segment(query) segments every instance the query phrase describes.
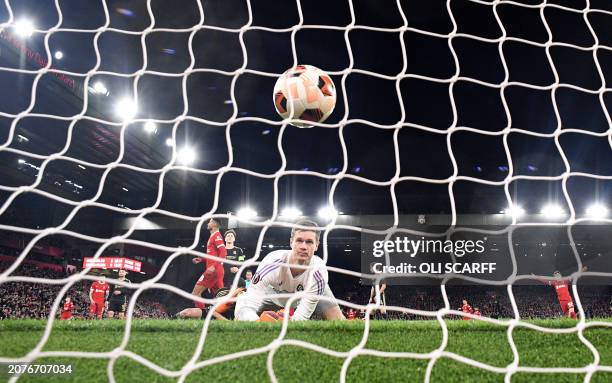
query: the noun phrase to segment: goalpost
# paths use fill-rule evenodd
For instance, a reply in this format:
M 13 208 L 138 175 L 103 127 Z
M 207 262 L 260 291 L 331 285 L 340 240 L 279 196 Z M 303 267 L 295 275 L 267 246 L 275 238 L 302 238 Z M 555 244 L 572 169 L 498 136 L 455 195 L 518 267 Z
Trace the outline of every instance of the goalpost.
M 119 357 L 125 356 L 165 376 L 178 377 L 182 383 L 193 370 L 212 364 L 262 353 L 268 353 L 267 367 L 270 379 L 276 381 L 273 365 L 274 354 L 287 340 L 287 317 L 277 339 L 266 346 L 199 362 L 212 314 L 207 316 L 193 358 L 179 370 L 170 371 L 126 349 L 130 336 L 133 316 L 138 296 L 150 288 L 164 289 L 188 299 L 193 297 L 176 287 L 159 282 L 173 260 L 184 254 L 202 256 L 200 235 L 210 217 L 231 218 L 218 212 L 220 178 L 231 171 L 274 180 L 274 211 L 270 220 L 245 222 L 262 227 L 254 257 L 243 263 L 235 262 L 241 271 L 258 263 L 264 256 L 262 247 L 266 231 L 272 227 L 293 227 L 291 223 L 277 221 L 280 213 L 278 183 L 281 177 L 289 175 L 308 175 L 332 181 L 327 201 L 333 206 L 335 193 L 341 180 L 352 179 L 369 185 L 386 187 L 393 191 L 398 182 L 411 180 L 431 184 L 447 184 L 451 206 L 452 226 L 458 222 L 453 185 L 458 181 L 468 181 L 485 185 L 503 186 L 509 207 L 514 205 L 510 184 L 518 180 L 561 181 L 564 200 L 569 208 L 569 215 L 563 223 L 568 226 L 568 235 L 572 239 L 571 226 L 590 220 L 578 215 L 567 187 L 568 179 L 579 176 L 600 180 L 612 180 L 612 176 L 574 171 L 559 141 L 565 134 L 580 134 L 607 140 L 612 151 L 612 121 L 605 97 L 612 89 L 606 79 L 610 71 L 601 62 L 600 52 L 612 53 L 612 46 L 602 43 L 592 21 L 593 15 L 612 23 L 612 10 L 590 7 L 594 1 L 584 0 L 584 7 L 576 8 L 545 0 L 539 2 L 464 0 L 470 4 L 487 8 L 493 15 L 501 34 L 493 38 L 460 32 L 453 5 L 460 0 L 448 0 L 445 7 L 453 29 L 445 34 L 411 26 L 403 1 L 385 3 L 385 7 L 393 7 L 402 20 L 401 26 L 389 28 L 358 24 L 353 0 L 346 0 L 350 18 L 345 26 L 311 25 L 304 22 L 303 1 L 296 1 L 299 22 L 288 28 L 268 28 L 255 25 L 251 0 L 244 0 L 249 20 L 238 28 L 227 28 L 207 25 L 205 0 L 194 0 L 198 21 L 188 28 L 157 28 L 155 24 L 160 15 L 154 14 L 151 0 L 145 1 L 150 24 L 137 31 L 110 27 L 110 8 L 106 0 L 99 0 L 106 20 L 100 28 L 86 29 L 63 28 L 62 1 L 56 0 L 53 7 L 57 15 L 56 25 L 43 29 L 24 24 L 15 15 L 13 2 L 5 0 L 7 18 L 0 21 L 0 41 L 11 46 L 37 68 L 0 67 L 0 74 L 8 76 L 22 74 L 33 75 L 30 101 L 24 109 L 8 113 L 0 108 L 0 117 L 10 120 L 8 133 L 0 143 L 0 153 L 40 160 L 40 166 L 31 163 L 36 175 L 34 182 L 19 186 L 5 185 L 0 178 L 0 190 L 8 196 L 0 202 L 0 216 L 6 212 L 18 197 L 30 193 L 67 205 L 71 213 L 56 226 L 38 229 L 1 223 L 0 230 L 34 236 L 9 268 L 0 274 L 0 284 L 12 282 L 42 283 L 61 287 L 53 304 L 44 333 L 38 344 L 26 356 L 16 359 L 0 356 L 0 363 L 31 362 L 38 358 L 66 356 L 108 358 L 108 379 L 114 382 L 113 367 Z M 240 115 L 236 91 L 239 77 L 250 74 L 274 78 L 281 74 L 250 69 L 244 34 L 255 30 L 273 33 L 291 33 L 292 64 L 311 64 L 299 62 L 297 33 L 304 30 L 335 30 L 343 33 L 350 64 L 339 71 L 327 71 L 341 79 L 335 86 L 341 91 L 338 101 L 344 113 L 334 122 L 313 125 L 338 130 L 342 149 L 343 165 L 332 175 L 306 170 L 288 170 L 282 141 L 288 122 Z M 55 233 L 101 244 L 93 258 L 99 258 L 107 248 L 117 244 L 131 244 L 172 253 L 157 275 L 142 283 L 129 285 L 136 288 L 127 311 L 124 336 L 120 346 L 110 352 L 102 353 L 44 351 L 64 294 L 79 281 L 96 279 L 87 275 L 89 268 L 63 279 L 46 279 L 12 275 L 39 241 Z M 507 383 L 517 372 L 566 373 L 584 373 L 586 382 L 598 371 L 612 372 L 612 366 L 602 365 L 600 353 L 584 335 L 586 329 L 596 326 L 612 327 L 608 322 L 587 322 L 576 284 L 572 290 L 579 316 L 575 327 L 567 329 L 545 328 L 522 320 L 513 293 L 513 282 L 528 279 L 530 275 L 517 275 L 515 250 L 510 246 L 513 268 L 511 277 L 503 282 L 511 301 L 514 317 L 508 321 L 481 317 L 475 319 L 506 327 L 508 340 L 513 354 L 513 362 L 503 368 L 490 365 L 447 351 L 448 331 L 445 320 L 448 316 L 465 314 L 451 307 L 444 283 L 441 288 L 445 308 L 431 312 L 424 312 L 408 307 L 386 307 L 386 310 L 426 316 L 439 321 L 443 334 L 442 341 L 437 349 L 429 353 L 387 352 L 366 349 L 371 313 L 381 305 L 362 305 L 341 301 L 342 306 L 367 310 L 363 340 L 349 352 L 339 352 L 308 343 L 293 341 L 312 350 L 344 359 L 339 380 L 345 381 L 352 360 L 361 355 L 428 360 L 425 381 L 429 382 L 434 364 L 443 357 L 502 375 Z M 382 182 L 349 173 L 344 128 L 353 122 L 394 132 L 394 157 L 399 165 L 400 150 L 397 137 L 403 128 L 446 135 L 448 152 L 453 168 L 452 175 L 446 179 L 400 176 L 399 169 L 390 180 Z M 106 240 L 67 229 L 79 211 L 91 206 L 118 212 L 128 212 L 127 208 L 99 202 L 113 169 L 128 169 L 137 173 L 160 175 L 158 194 L 148 207 L 128 211 L 138 217 L 125 233 Z M 109 32 L 137 36 L 144 51 L 149 47 L 147 37 L 158 31 L 188 34 L 190 66 L 180 73 L 159 73 L 149 69 L 146 53 L 141 67 L 128 75 L 102 70 L 98 41 L 103 34 Z M 576 333 L 581 341 L 593 354 L 594 363 L 578 368 L 539 368 L 520 366 L 520 356 L 513 339 L 513 332 L 518 327 L 554 334 Z M 235 167 L 230 132 L 234 124 L 251 121 L 279 127 L 278 146 L 283 166 L 272 175 Z M 228 164 L 213 171 L 204 171 L 180 163 L 176 140 L 179 124 L 189 120 L 202 122 L 225 129 L 229 150 Z M 386 124 L 351 118 L 346 80 L 352 73 L 393 81 L 401 113 L 398 123 Z M 460 175 L 456 155 L 450 137 L 457 132 L 470 132 L 479 135 L 501 137 L 508 164 L 507 175 L 500 181 L 492 181 L 472 176 Z M 213 208 L 204 215 L 195 217 L 160 209 L 165 175 L 176 168 L 203 174 L 217 175 Z M 450 126 L 441 130 L 408 120 L 402 99 L 401 82 L 407 79 L 417 79 L 429 85 L 448 84 L 453 120 Z M 171 159 L 160 168 L 153 170 L 121 162 L 126 154 L 125 134 L 129 124 L 146 122 L 172 124 Z M 495 131 L 458 125 L 458 108 L 453 89 L 458 80 L 495 90 L 502 101 L 506 122 L 504 127 Z M 187 78 L 194 73 L 214 73 L 231 77 L 230 99 L 233 112 L 226 121 L 220 122 L 190 116 Z M 350 33 L 358 30 L 389 33 L 398 37 L 401 48 L 401 71 L 394 76 L 355 68 Z M 508 138 L 511 132 L 553 140 L 565 166 L 560 176 L 520 176 L 514 169 Z M 130 113 L 139 102 L 138 83 L 147 73 L 182 79 L 181 96 L 185 104 L 182 113 L 167 119 L 134 118 Z M 513 116 L 506 99 L 506 91 L 509 85 L 550 92 L 557 120 L 556 128 L 550 133 L 534 132 L 513 124 Z M 119 129 L 119 155 L 113 162 L 102 165 L 69 156 L 69 150 L 78 121 L 99 122 Z M 39 188 L 49 168 L 58 160 L 101 171 L 102 175 L 94 197 L 78 202 Z M 202 30 L 218 31 L 237 35 L 244 59 L 240 68 L 232 71 L 194 67 L 193 38 Z M 447 41 L 455 72 L 446 79 L 408 72 L 407 52 L 412 49 L 404 40 L 408 32 Z M 135 232 L 140 219 L 154 212 L 180 220 L 197 222 L 194 241 L 186 248 L 171 248 L 128 238 Z M 599 132 L 563 127 L 555 94 L 560 89 L 569 89 L 597 96 L 607 123 L 607 130 Z M 31 153 L 15 146 L 18 123 L 29 117 L 69 122 L 68 134 L 61 151 L 46 155 Z M 51 37 L 61 33 L 76 34 L 85 32 L 93 34 L 97 61 L 94 68 L 83 74 L 53 68 L 60 58 L 50 48 Z M 452 42 L 458 38 L 495 44 L 504 73 L 501 81 L 485 81 L 461 73 L 462 60 Z M 553 76 L 552 83 L 544 85 L 512 80 L 504 46 L 509 41 L 543 49 Z M 93 93 L 106 94 L 108 90 L 93 80 L 97 74 L 133 79 L 133 99 L 125 100 L 122 106 L 128 115 L 121 121 L 87 115 L 88 101 Z M 34 113 L 38 87 L 44 75 L 52 75 L 64 86 L 79 94 L 83 101 L 81 110 L 70 116 L 48 113 Z M 599 85 L 594 90 L 563 81 L 550 53 L 555 46 L 591 54 Z M 537 13 L 547 36 L 546 42 L 538 42 L 510 35 L 500 16 L 501 7 L 515 7 Z M 585 46 L 556 41 L 545 13 L 550 10 L 558 10 L 582 19 L 593 41 L 593 45 Z M 339 224 L 335 215 L 322 232 L 322 257 L 327 260 L 328 236 L 332 230 L 340 228 L 366 234 L 367 229 Z M 44 35 L 44 57 L 33 52 L 22 37 L 27 34 Z M 390 235 L 398 228 L 399 215 L 396 197 L 392 192 L 394 226 L 369 234 Z M 512 217 L 512 224 L 503 231 L 511 235 L 516 228 L 530 226 Z M 376 278 L 368 274 L 334 268 L 332 271 L 357 277 Z M 225 297 L 201 302 L 218 305 L 227 301 Z M 574 244 L 572 248 L 579 268 L 582 262 Z M 610 277 L 609 273 L 589 272 L 593 277 Z M 269 107 L 272 111 L 272 89 L 268 90 Z M 612 219 L 600 218 L 599 223 L 610 224 Z M 572 274 L 574 283 L 584 273 Z M 8 168 L 18 166 L 13 163 L 1 165 Z M 420 234 L 414 230 L 403 230 L 407 233 Z M 305 296 L 297 293 L 292 300 Z M 486 234 L 487 230 L 473 231 Z

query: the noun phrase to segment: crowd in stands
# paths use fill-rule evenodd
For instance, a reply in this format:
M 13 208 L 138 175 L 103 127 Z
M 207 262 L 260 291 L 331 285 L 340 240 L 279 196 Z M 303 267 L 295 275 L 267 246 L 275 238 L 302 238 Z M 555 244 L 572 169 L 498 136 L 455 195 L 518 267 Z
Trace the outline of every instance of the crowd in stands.
M 0 318 L 46 318 L 62 286 L 42 283 L 16 282 L 0 283 Z M 495 318 L 509 318 L 515 316 L 506 287 L 460 286 L 447 286 L 446 291 L 450 308 L 460 310 L 462 300 L 466 299 L 473 308 L 479 308 L 483 316 Z M 520 316 L 524 319 L 561 317 L 562 313 L 554 291 L 551 287 L 542 285 L 513 286 L 513 293 Z M 444 301 L 440 286 L 387 286 L 385 294 L 387 305 L 403 307 L 424 311 L 434 312 L 444 307 Z M 608 317 L 612 314 L 610 303 L 611 288 L 599 286 L 580 286 L 580 299 L 585 311 L 587 318 Z M 169 318 L 168 309 L 159 300 L 159 290 L 148 290 L 139 295 L 134 314 L 134 318 Z M 356 304 L 365 305 L 369 300 L 370 286 L 345 284 L 331 286 L 337 298 Z M 74 317 L 86 319 L 89 303 L 88 291 L 92 281 L 82 280 L 72 286 L 64 297 L 69 295 L 75 304 Z M 52 279 L 66 278 L 67 273 L 43 268 L 36 265 L 23 264 L 11 275 L 16 275 Z M 431 316 L 388 310 L 384 316 L 376 313 L 378 318 L 382 317 L 390 319 L 431 319 Z M 10 266 L 10 262 L 0 261 L 0 273 Z
M 515 316 L 506 287 L 462 286 L 446 286 L 445 290 L 449 303 L 449 308 L 460 311 L 464 298 L 474 308 L 478 308 L 482 315 L 493 318 L 510 318 Z M 555 318 L 563 315 L 553 287 L 541 285 L 522 285 L 513 287 L 512 291 L 520 317 L 524 319 Z M 395 285 L 386 287 L 385 294 L 387 306 L 395 306 L 417 310 L 434 312 L 445 307 L 441 288 L 437 286 L 402 286 Z M 583 307 L 587 318 L 612 317 L 611 297 L 612 293 L 612 288 L 607 286 L 579 286 L 580 301 Z M 336 296 L 349 302 L 362 305 L 367 303 L 370 295 L 370 286 L 352 286 L 349 292 L 340 287 L 334 290 Z M 383 318 L 396 319 L 431 319 L 435 317 L 389 310 Z M 381 317 L 378 312 L 375 317 Z M 347 307 L 345 314 L 349 311 Z
M 63 285 L 58 285 L 42 283 L 18 282 L 0 283 L 0 319 L 11 318 L 48 318 L 53 303 L 61 289 Z M 73 316 L 77 318 L 87 318 L 87 313 L 89 306 L 89 287 L 93 281 L 87 280 L 81 280 L 72 286 L 63 297 L 70 297 L 74 304 Z M 167 318 L 168 314 L 163 306 L 158 302 L 154 301 L 152 297 L 143 294 L 138 299 L 134 314 L 134 318 Z M 65 278 L 69 274 L 27 264 L 23 264 L 10 275 L 52 279 L 58 279 Z M 0 273 L 10 267 L 10 262 L 0 261 Z M 62 307 L 60 303 L 57 315 L 59 316 Z

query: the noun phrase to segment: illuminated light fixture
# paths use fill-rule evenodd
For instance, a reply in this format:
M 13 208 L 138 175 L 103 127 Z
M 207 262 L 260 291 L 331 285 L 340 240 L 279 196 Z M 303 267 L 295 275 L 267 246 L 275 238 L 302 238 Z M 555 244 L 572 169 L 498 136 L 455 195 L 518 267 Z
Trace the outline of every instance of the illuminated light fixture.
M 249 207 L 244 207 L 239 210 L 238 210 L 237 214 L 238 218 L 245 219 L 252 219 L 257 217 L 258 213 L 253 209 Z
M 146 133 L 152 134 L 156 132 L 157 130 L 157 125 L 152 121 L 147 121 L 144 125 L 144 129 Z
M 299 217 L 302 216 L 302 213 L 298 208 L 294 207 L 287 207 L 283 209 L 281 213 L 281 217 L 287 218 L 290 219 L 294 219 Z
M 93 88 L 94 92 L 102 94 L 107 94 L 108 92 L 108 90 L 103 82 L 99 81 L 97 81 L 93 84 Z
M 525 210 L 521 207 L 517 205 L 511 205 L 503 211 L 503 214 L 508 215 L 512 217 L 517 218 L 525 214 Z
M 608 215 L 608 210 L 606 206 L 602 204 L 598 203 L 593 203 L 588 207 L 586 211 L 586 215 L 591 218 L 599 219 L 604 218 Z
M 118 103 L 116 104 L 115 109 L 116 115 L 123 121 L 128 121 L 132 119 L 136 116 L 137 112 L 137 105 L 131 98 L 125 97 L 120 99 Z
M 182 148 L 177 151 L 177 160 L 180 164 L 185 165 L 190 165 L 194 162 L 195 162 L 197 155 L 194 149 L 186 146 Z
M 565 211 L 559 205 L 555 204 L 547 204 L 542 208 L 541 213 L 543 215 L 548 218 L 559 218 L 565 215 Z
M 330 220 L 336 217 L 338 213 L 334 208 L 327 206 L 320 209 L 319 208 L 318 215 L 319 217 L 328 220 Z
M 26 38 L 31 37 L 35 29 L 33 24 L 31 20 L 25 19 L 21 19 L 16 22 L 13 27 L 15 31 L 16 34 L 21 37 Z

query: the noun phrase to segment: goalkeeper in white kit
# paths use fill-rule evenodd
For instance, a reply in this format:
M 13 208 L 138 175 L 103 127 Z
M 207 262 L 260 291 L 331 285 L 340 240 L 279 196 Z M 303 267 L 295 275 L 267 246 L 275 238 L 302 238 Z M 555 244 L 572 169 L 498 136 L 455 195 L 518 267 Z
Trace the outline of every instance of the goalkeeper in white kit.
M 306 227 L 312 227 L 312 230 L 306 229 L 294 228 L 291 233 L 290 244 L 291 250 L 280 250 L 269 253 L 261 262 L 246 292 L 239 296 L 236 304 L 235 315 L 236 320 L 251 321 L 271 321 L 282 320 L 282 312 L 275 311 L 284 308 L 288 298 L 275 298 L 274 294 L 294 293 L 303 291 L 312 295 L 299 299 L 294 312 L 291 307 L 290 312 L 291 320 L 308 320 L 315 313 L 325 319 L 330 320 L 338 320 L 345 319 L 328 284 L 328 274 L 326 266 L 322 259 L 314 254 L 318 247 L 320 234 L 316 223 L 302 219 L 295 224 Z M 306 266 L 298 268 L 291 265 Z M 329 299 L 320 299 L 322 296 Z

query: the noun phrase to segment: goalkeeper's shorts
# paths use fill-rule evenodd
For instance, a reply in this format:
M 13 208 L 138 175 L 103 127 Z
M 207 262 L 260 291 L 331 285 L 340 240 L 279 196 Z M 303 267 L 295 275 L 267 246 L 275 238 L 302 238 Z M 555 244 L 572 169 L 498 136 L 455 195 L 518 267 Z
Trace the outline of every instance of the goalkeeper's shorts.
M 89 312 L 98 316 L 99 317 L 101 317 L 103 313 L 104 309 L 105 301 L 103 300 L 95 300 L 90 304 L 89 308 Z
M 222 267 L 218 267 L 216 271 L 213 273 L 204 272 L 200 277 L 196 283 L 196 285 L 202 286 L 209 289 L 220 289 L 224 287 L 224 273 Z

